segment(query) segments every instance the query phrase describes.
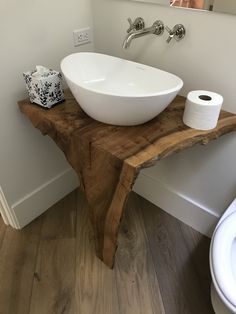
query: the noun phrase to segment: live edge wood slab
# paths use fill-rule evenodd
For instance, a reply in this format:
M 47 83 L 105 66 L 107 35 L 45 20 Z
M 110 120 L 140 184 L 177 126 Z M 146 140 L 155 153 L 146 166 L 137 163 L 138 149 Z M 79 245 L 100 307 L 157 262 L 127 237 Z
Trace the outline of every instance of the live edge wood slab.
M 71 93 L 67 89 L 65 102 L 49 110 L 32 104 L 27 99 L 18 103 L 21 111 L 26 114 L 33 124 L 37 128 L 45 135 L 49 135 L 56 143 L 64 153 L 68 161 L 77 173 L 89 204 L 91 221 L 94 231 L 97 256 L 109 267 L 113 268 L 119 227 L 127 198 L 139 173 L 142 168 L 153 166 L 157 161 L 177 152 L 200 143 L 206 145 L 209 141 L 236 130 L 236 115 L 222 111 L 216 128 L 209 131 L 200 131 L 189 128 L 183 124 L 182 119 L 184 108 L 185 98 L 177 96 L 170 106 L 161 114 L 149 122 L 142 125 L 130 127 L 120 127 L 101 123 L 94 120 L 85 114 L 75 100 Z

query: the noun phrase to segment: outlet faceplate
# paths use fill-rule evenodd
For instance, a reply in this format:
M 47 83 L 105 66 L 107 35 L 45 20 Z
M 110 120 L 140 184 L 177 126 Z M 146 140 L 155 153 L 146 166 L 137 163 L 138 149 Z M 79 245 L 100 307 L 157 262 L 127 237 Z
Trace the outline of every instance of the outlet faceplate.
M 76 30 L 73 31 L 74 43 L 75 48 L 77 46 L 91 42 L 91 31 L 90 27 L 86 27 L 88 28 L 84 28 Z

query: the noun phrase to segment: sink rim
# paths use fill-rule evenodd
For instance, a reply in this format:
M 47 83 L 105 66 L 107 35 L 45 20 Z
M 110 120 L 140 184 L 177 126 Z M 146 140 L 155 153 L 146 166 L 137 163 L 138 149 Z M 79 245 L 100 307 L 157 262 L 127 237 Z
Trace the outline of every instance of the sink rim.
M 114 56 L 106 54 L 93 52 L 76 52 L 78 53 L 74 53 L 70 54 L 63 58 L 60 64 L 60 67 L 66 79 L 77 85 L 81 88 L 85 89 L 98 94 L 116 97 L 125 98 L 141 98 L 154 97 L 158 96 L 167 95 L 181 89 L 182 88 L 184 83 L 182 79 L 176 75 L 164 70 L 138 62 L 133 61 Z M 65 62 L 69 60 L 68 59 L 77 55 L 96 55 L 105 56 L 109 58 L 118 60 L 126 63 L 126 62 L 133 65 L 140 66 L 141 65 L 148 69 L 151 69 L 151 71 L 156 71 L 160 73 L 167 74 L 172 77 L 176 79 L 176 86 L 171 88 L 165 89 L 163 91 L 153 92 L 147 92 L 143 94 L 123 94 L 125 95 L 120 94 L 97 89 L 91 87 L 86 84 L 81 80 L 79 81 L 71 79 L 66 73 L 65 75 L 65 66 L 66 68 Z M 104 81 L 108 81 L 109 77 L 104 79 Z

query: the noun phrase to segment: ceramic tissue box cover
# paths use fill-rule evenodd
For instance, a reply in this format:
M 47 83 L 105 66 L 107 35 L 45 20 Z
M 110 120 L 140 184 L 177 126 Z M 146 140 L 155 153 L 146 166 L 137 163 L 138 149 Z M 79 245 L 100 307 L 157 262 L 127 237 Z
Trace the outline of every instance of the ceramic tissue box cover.
M 63 92 L 61 78 L 62 80 L 62 75 L 58 72 L 54 70 L 50 70 L 43 67 L 40 68 L 41 72 L 36 70 L 32 71 L 24 72 L 23 75 L 26 85 L 30 100 L 31 103 L 35 103 L 46 108 L 50 108 L 54 105 L 63 101 L 64 100 L 64 96 Z M 42 69 L 43 68 L 43 72 Z

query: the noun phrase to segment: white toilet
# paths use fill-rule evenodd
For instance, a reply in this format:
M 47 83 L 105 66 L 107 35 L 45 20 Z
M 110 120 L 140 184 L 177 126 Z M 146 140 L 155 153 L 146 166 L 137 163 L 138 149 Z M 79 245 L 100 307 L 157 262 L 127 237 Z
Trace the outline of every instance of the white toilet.
M 236 313 L 236 198 L 221 218 L 216 228 L 211 241 L 210 254 L 210 264 L 212 280 L 211 294 L 212 304 L 216 314 L 229 314 Z

